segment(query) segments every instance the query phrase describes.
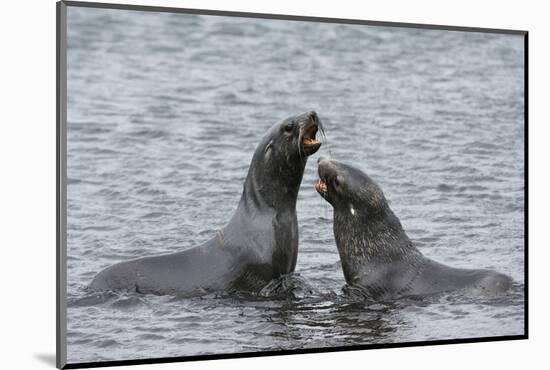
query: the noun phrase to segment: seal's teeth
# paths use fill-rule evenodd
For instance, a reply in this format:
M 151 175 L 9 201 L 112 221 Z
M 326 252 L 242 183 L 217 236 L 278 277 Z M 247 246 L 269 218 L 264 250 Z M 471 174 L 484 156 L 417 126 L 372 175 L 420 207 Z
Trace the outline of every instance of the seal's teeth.
M 303 135 L 302 138 L 302 144 L 305 145 L 316 145 L 320 144 L 320 141 L 316 139 L 316 135 L 318 130 L 316 126 L 311 126 L 311 127 L 304 129 Z
M 315 188 L 316 186 L 316 190 L 321 193 L 326 193 L 327 191 L 327 186 L 325 182 L 323 180 L 319 179 L 318 179 Z
M 314 138 L 304 138 L 303 140 L 303 144 L 308 145 L 312 145 L 321 143 L 320 142 L 320 141 Z

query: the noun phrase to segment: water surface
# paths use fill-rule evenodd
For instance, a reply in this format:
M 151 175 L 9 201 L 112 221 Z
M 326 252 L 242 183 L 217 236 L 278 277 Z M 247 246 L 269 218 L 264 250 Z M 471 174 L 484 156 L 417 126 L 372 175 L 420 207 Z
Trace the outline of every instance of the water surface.
M 522 36 L 159 13 L 68 7 L 68 312 L 68 362 L 94 361 L 337 346 L 523 334 L 524 219 L 523 42 Z M 205 242 L 227 222 L 236 208 L 253 151 L 268 127 L 285 117 L 313 109 L 318 112 L 326 127 L 328 142 L 308 162 L 298 200 L 300 246 L 295 276 L 288 281 L 289 297 L 211 296 L 190 299 L 136 294 L 102 295 L 88 293 L 86 287 L 97 272 L 116 262 L 149 255 L 176 252 Z M 317 156 L 329 155 L 362 168 L 381 185 L 406 230 L 426 256 L 457 267 L 495 269 L 512 276 L 516 283 L 510 294 L 494 298 L 443 296 L 427 300 L 374 303 L 352 301 L 342 295 L 343 278 L 332 230 L 332 209 L 314 190 Z

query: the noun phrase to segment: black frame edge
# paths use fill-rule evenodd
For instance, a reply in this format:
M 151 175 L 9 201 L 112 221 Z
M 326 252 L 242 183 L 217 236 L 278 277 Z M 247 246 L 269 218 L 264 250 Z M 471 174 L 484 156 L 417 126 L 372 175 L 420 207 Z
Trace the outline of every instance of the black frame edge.
M 524 152 L 523 159 L 524 163 L 523 198 L 523 212 L 524 216 L 523 235 L 523 246 L 524 254 L 523 258 L 524 266 L 524 284 L 523 282 L 524 291 L 523 295 L 524 299 L 524 328 L 525 338 L 529 338 L 529 251 L 529 164 L 529 32 L 525 32 L 523 53 L 524 87 L 523 95 L 524 97 L 523 108 L 524 116 L 523 120 L 524 134 Z
M 384 349 L 443 345 L 477 343 L 519 340 L 523 340 L 527 339 L 526 335 L 515 335 L 511 336 L 487 337 L 459 339 L 397 343 L 362 345 L 356 346 L 333 347 L 304 349 L 256 352 L 250 352 L 223 354 L 175 357 L 123 360 L 96 362 L 76 363 L 68 364 L 62 369 L 74 369 L 85 368 L 108 367 L 166 363 L 199 361 L 229 359 L 246 358 L 265 357 L 286 355 L 307 354 L 355 351 L 369 349 Z
M 255 18 L 314 22 L 331 23 L 352 24 L 376 26 L 383 26 L 407 28 L 415 28 L 452 31 L 476 32 L 523 35 L 526 31 L 522 30 L 484 28 L 446 25 L 434 25 L 418 23 L 392 22 L 341 18 L 334 18 L 324 17 L 261 13 L 230 11 L 226 11 L 207 9 L 177 8 L 175 7 L 153 6 L 94 2 L 72 1 L 62 1 L 68 6 L 107 9 L 163 12 L 172 13 L 181 13 L 201 15 L 207 15 L 237 17 Z
M 66 180 L 66 135 L 67 67 L 66 61 L 67 23 L 67 5 L 63 2 L 56 2 L 56 9 L 56 367 L 61 369 L 67 365 L 66 337 Z

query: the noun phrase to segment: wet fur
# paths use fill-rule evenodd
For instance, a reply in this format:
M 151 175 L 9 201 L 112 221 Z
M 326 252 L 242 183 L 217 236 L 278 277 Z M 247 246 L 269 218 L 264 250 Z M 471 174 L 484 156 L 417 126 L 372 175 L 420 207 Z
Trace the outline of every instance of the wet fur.
M 472 294 L 492 294 L 502 292 L 508 289 L 512 282 L 511 278 L 495 271 L 479 269 L 462 269 L 450 267 L 434 261 L 424 256 L 414 245 L 408 237 L 399 220 L 390 208 L 380 187 L 364 173 L 350 166 L 332 160 L 323 159 L 319 160 L 319 177 L 324 179 L 328 187 L 327 193 L 322 195 L 334 208 L 334 233 L 346 282 L 352 286 L 360 287 L 369 296 L 376 299 L 389 299 L 406 295 L 428 295 L 443 292 L 463 289 Z M 335 186 L 334 178 L 339 180 Z
M 208 241 L 202 245 L 173 254 L 147 257 L 119 263 L 109 267 L 99 273 L 90 284 L 91 290 L 122 290 L 143 293 L 180 295 L 188 296 L 205 294 L 213 291 L 232 290 L 258 291 L 271 280 L 294 271 L 298 252 L 298 228 L 296 212 L 296 200 L 307 159 L 300 143 L 303 127 L 313 122 L 323 129 L 314 111 L 293 117 L 273 126 L 266 134 L 254 153 L 237 210 L 227 225 Z M 292 132 L 284 129 L 292 126 Z

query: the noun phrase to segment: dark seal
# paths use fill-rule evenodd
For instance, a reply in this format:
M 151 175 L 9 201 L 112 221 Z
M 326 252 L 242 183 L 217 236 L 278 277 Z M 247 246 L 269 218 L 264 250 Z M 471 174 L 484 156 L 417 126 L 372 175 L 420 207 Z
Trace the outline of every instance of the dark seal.
M 285 120 L 271 127 L 255 150 L 244 185 L 244 189 L 237 210 L 227 225 L 203 245 L 172 254 L 147 257 L 119 263 L 105 269 L 94 278 L 90 286 L 92 290 L 120 290 L 156 294 L 166 294 L 190 296 L 225 290 L 257 291 L 273 279 L 294 271 L 298 252 L 298 230 L 296 210 L 297 196 L 308 156 L 316 152 L 322 144 L 315 136 L 322 125 L 315 112 L 308 112 Z
M 364 173 L 354 167 L 332 160 L 320 158 L 318 162 L 319 179 L 315 187 L 320 195 L 334 207 L 333 225 L 335 238 L 346 282 L 349 286 L 358 288 L 370 298 L 379 299 L 391 299 L 403 296 L 427 295 L 464 289 L 468 292 L 476 295 L 492 294 L 505 291 L 511 286 L 512 278 L 490 270 L 453 268 L 434 261 L 424 256 L 413 244 L 405 232 L 399 220 L 391 210 L 380 187 Z

